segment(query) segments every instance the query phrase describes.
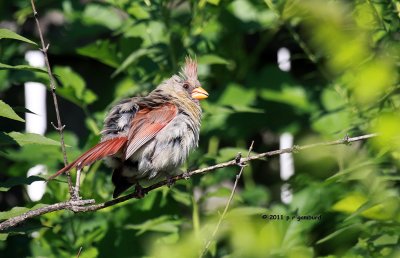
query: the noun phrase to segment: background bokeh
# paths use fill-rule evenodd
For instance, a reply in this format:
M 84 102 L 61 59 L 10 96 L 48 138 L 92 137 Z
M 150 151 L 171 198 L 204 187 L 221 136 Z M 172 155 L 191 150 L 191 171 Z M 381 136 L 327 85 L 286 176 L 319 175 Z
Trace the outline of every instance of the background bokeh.
M 97 142 L 105 114 L 112 104 L 124 98 L 147 93 L 163 80 L 178 72 L 187 54 L 198 59 L 200 81 L 211 96 L 201 103 L 204 111 L 199 148 L 191 154 L 183 170 L 205 167 L 234 158 L 237 152 L 245 153 L 254 139 L 254 154 L 279 148 L 280 137 L 284 132 L 293 135 L 295 144 L 299 145 L 377 132 L 380 137 L 347 145 L 316 148 L 294 154 L 294 175 L 286 182 L 281 179 L 279 157 L 251 162 L 245 170 L 229 212 L 205 257 L 400 257 L 400 212 L 399 184 L 400 150 L 400 94 L 399 76 L 400 4 L 394 0 L 315 1 L 311 0 L 244 0 L 156 1 L 112 0 L 97 1 L 83 0 L 41 0 L 36 3 L 46 42 L 50 42 L 49 57 L 58 85 L 57 91 L 62 121 L 66 126 L 66 142 L 69 161 Z M 54 212 L 31 220 L 0 235 L 0 253 L 2 257 L 75 257 L 81 247 L 80 257 L 198 257 L 211 235 L 230 193 L 238 167 L 229 167 L 179 182 L 171 188 L 164 187 L 151 192 L 144 199 L 134 200 L 92 213 L 77 214 L 67 211 Z M 24 132 L 24 123 L 0 116 L 0 219 L 6 219 L 36 206 L 63 201 L 69 198 L 65 176 L 48 184 L 42 200 L 31 201 L 25 190 L 26 185 L 39 178 L 25 179 L 28 169 L 38 164 L 45 165 L 50 175 L 62 167 L 62 155 L 58 143 L 29 135 L 9 132 Z M 48 82 L 47 75 L 25 66 L 24 53 L 38 46 L 9 38 L 0 38 L 0 98 L 24 118 L 24 83 L 28 81 Z M 35 42 L 39 42 L 29 0 L 0 1 L 0 27 L 13 31 Z M 81 192 L 82 196 L 100 202 L 112 199 L 111 171 L 99 162 L 86 169 Z M 53 103 L 48 92 L 47 101 L 48 123 L 46 137 L 58 141 L 60 137 L 49 123 L 56 121 Z M 322 215 L 320 220 L 265 220 L 262 215 Z M 281 201 L 281 189 L 284 184 L 290 188 L 293 200 L 286 202 Z M 290 60 L 278 65 L 277 54 L 283 48 L 290 52 Z

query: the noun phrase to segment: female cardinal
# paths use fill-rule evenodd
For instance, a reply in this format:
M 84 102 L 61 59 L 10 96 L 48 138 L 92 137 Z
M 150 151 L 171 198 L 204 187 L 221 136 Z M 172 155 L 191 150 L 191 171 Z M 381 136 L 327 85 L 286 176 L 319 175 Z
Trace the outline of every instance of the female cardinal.
M 82 167 L 87 166 L 100 159 L 104 159 L 109 167 L 113 168 L 112 182 L 116 186 L 112 197 L 116 197 L 140 180 L 151 179 L 171 175 L 186 159 L 190 150 L 198 145 L 200 125 L 202 112 L 199 101 L 208 97 L 208 93 L 201 87 L 197 77 L 197 62 L 187 57 L 180 75 L 174 75 L 163 82 L 146 97 L 135 97 L 123 100 L 113 107 L 106 117 L 104 123 L 104 128 L 101 133 L 102 137 L 100 143 L 87 151 L 74 161 L 49 178 L 51 179 L 74 168 L 81 170 Z

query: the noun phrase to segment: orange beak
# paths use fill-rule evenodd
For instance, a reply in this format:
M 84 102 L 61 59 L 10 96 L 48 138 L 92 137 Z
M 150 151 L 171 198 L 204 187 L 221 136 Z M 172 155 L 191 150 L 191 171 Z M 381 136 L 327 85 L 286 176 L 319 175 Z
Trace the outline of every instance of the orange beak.
M 208 98 L 209 95 L 208 92 L 201 87 L 199 87 L 195 88 L 192 92 L 191 96 L 195 99 L 200 100 Z

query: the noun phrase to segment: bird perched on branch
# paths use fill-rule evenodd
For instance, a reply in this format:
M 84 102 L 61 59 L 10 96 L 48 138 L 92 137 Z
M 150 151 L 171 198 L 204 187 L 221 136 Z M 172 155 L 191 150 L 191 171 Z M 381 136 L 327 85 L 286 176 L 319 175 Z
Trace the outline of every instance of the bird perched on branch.
M 187 57 L 186 61 L 179 75 L 175 75 L 161 83 L 158 87 L 145 97 L 135 97 L 121 101 L 111 109 L 104 121 L 104 127 L 101 133 L 101 142 L 87 151 L 74 161 L 50 177 L 51 179 L 74 168 L 81 169 L 100 159 L 104 159 L 107 165 L 113 169 L 112 181 L 115 186 L 113 197 L 115 198 L 134 184 L 140 187 L 139 180 L 147 180 L 172 175 L 177 168 L 186 160 L 190 150 L 198 145 L 200 125 L 202 112 L 199 101 L 208 97 L 208 93 L 202 88 L 197 75 L 197 62 Z

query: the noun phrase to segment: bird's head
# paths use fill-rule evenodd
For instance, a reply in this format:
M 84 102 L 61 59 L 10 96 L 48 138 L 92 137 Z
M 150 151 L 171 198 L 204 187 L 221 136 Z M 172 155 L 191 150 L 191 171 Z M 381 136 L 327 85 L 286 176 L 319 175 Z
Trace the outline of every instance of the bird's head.
M 206 90 L 203 89 L 198 79 L 197 70 L 197 62 L 189 57 L 186 57 L 185 63 L 181 70 L 180 74 L 172 76 L 171 78 L 167 80 L 157 88 L 160 89 L 164 92 L 174 97 L 184 101 L 187 100 L 191 100 L 197 103 L 200 100 L 207 98 L 209 95 Z

